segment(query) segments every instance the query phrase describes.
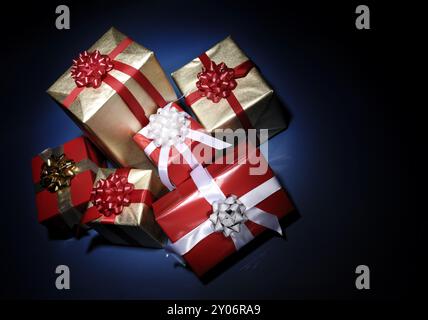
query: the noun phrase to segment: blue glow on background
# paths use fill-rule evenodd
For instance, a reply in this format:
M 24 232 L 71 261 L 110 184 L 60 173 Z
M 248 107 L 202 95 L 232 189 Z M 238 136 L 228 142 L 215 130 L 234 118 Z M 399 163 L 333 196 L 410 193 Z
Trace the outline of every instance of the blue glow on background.
M 13 62 L 6 66 L 14 80 L 3 86 L 2 107 L 5 111 L 1 130 L 2 148 L 11 152 L 2 156 L 2 168 L 13 168 L 2 173 L 10 184 L 2 187 L 3 211 L 9 218 L 2 220 L 2 253 L 3 295 L 9 297 L 55 298 L 144 298 L 148 299 L 261 298 L 359 298 L 359 293 L 354 288 L 354 269 L 359 264 L 375 265 L 378 285 L 371 294 L 385 297 L 397 295 L 388 281 L 393 271 L 388 268 L 393 263 L 399 231 L 399 221 L 394 216 L 400 207 L 400 191 L 394 187 L 395 179 L 393 173 L 399 162 L 392 137 L 396 134 L 388 119 L 388 103 L 383 97 L 383 88 L 375 86 L 385 71 L 378 56 L 368 56 L 363 50 L 356 52 L 358 45 L 352 46 L 348 28 L 341 34 L 334 25 L 319 26 L 323 18 L 318 16 L 316 7 L 311 12 L 295 6 L 280 13 L 274 9 L 256 7 L 250 4 L 244 9 L 241 2 L 227 3 L 216 1 L 217 9 L 222 11 L 221 20 L 209 24 L 211 4 L 199 1 L 189 4 L 131 2 L 120 7 L 112 7 L 96 0 L 85 14 L 78 5 L 71 6 L 72 28 L 68 31 L 58 31 L 53 28 L 53 14 L 41 30 L 35 29 L 27 42 L 10 43 L 20 49 L 9 52 Z M 103 246 L 87 252 L 94 232 L 80 240 L 48 241 L 45 229 L 37 223 L 30 164 L 31 158 L 45 148 L 58 145 L 79 135 L 80 131 L 44 91 L 66 70 L 75 55 L 88 47 L 113 25 L 139 43 L 153 50 L 168 75 L 230 34 L 254 61 L 285 103 L 292 116 L 289 129 L 269 142 L 269 159 L 272 167 L 289 192 L 302 217 L 286 230 L 286 239 L 273 237 L 206 285 L 189 271 L 175 265 L 174 259 L 165 257 L 164 251 L 139 248 Z M 61 263 L 71 268 L 71 290 L 59 292 L 54 285 L 54 268 Z M 367 79 L 365 65 L 367 61 L 379 68 L 374 71 L 377 76 Z M 95 6 L 101 11 L 94 16 Z

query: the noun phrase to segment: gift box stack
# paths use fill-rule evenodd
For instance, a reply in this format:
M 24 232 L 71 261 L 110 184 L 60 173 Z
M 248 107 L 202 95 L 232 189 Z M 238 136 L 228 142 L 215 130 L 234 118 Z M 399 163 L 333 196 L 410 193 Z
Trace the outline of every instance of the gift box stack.
M 274 93 L 253 63 L 229 36 L 172 74 L 172 78 L 183 95 L 184 104 L 180 105 L 171 83 L 153 53 L 112 27 L 91 48 L 78 54 L 68 70 L 48 89 L 48 93 L 82 130 L 84 135 L 57 147 L 49 148 L 32 159 L 32 167 L 39 221 L 47 227 L 50 233 L 59 237 L 76 236 L 80 230 L 94 229 L 112 243 L 158 248 L 164 248 L 185 260 L 190 268 L 200 277 L 267 229 L 282 234 L 279 220 L 294 209 L 286 193 L 257 146 L 286 128 L 287 124 L 283 109 L 274 97 Z M 268 133 L 263 139 L 260 134 L 255 143 L 227 141 L 213 134 L 221 129 L 251 131 L 265 129 Z M 189 107 L 196 118 L 184 112 Z

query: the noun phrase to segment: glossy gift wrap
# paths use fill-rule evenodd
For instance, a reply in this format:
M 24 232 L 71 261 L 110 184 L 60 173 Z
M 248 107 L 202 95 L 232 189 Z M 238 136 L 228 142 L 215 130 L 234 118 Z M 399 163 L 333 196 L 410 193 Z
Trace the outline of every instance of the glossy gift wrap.
M 39 222 L 48 227 L 50 234 L 54 237 L 68 237 L 73 235 L 88 204 L 92 188 L 98 167 L 105 165 L 105 160 L 90 142 L 85 137 L 80 137 L 54 148 L 48 148 L 32 159 L 32 169 L 33 181 L 36 193 L 36 204 Z
M 171 103 L 166 106 L 158 109 L 157 115 L 151 115 L 149 125 L 140 130 L 134 137 L 135 142 L 139 145 L 158 168 L 160 179 L 167 188 L 171 190 L 190 177 L 190 172 L 197 166 L 201 164 L 211 163 L 214 159 L 216 154 L 216 150 L 224 150 L 232 145 L 215 138 L 205 132 L 199 123 L 192 118 L 175 103 Z
M 210 132 L 216 129 L 267 129 L 269 138 L 283 130 L 287 127 L 287 121 L 284 109 L 276 98 L 272 89 L 252 62 L 232 39 L 228 37 L 172 74 L 174 80 L 178 87 L 185 96 L 185 101 L 192 109 L 200 123 Z
M 260 154 L 256 149 L 243 158 L 239 158 L 231 164 L 213 164 L 205 168 L 199 166 L 192 171 L 191 178 L 182 183 L 177 189 L 167 194 L 153 204 L 156 220 L 172 242 L 167 249 L 183 257 L 198 276 L 202 276 L 226 258 L 244 246 L 266 229 L 270 229 L 282 234 L 278 220 L 293 210 L 293 206 L 289 198 L 265 160 Z M 251 170 L 254 166 L 256 154 L 260 164 L 265 169 L 259 172 Z
M 112 169 L 102 168 L 98 170 L 94 184 L 90 193 L 91 196 L 88 208 L 83 217 L 81 222 L 93 228 L 112 243 L 124 245 L 132 245 L 157 248 L 161 248 L 165 244 L 166 237 L 155 221 L 152 209 L 152 201 L 165 192 L 165 190 L 154 171 L 146 169 L 132 169 L 126 168 Z
M 147 124 L 149 115 L 156 112 L 158 106 L 164 106 L 169 101 L 175 100 L 176 96 L 173 89 L 153 52 L 143 47 L 112 27 L 88 50 L 76 55 L 71 66 L 47 91 L 50 96 L 54 98 L 94 143 L 107 155 L 109 159 L 124 167 L 147 168 L 152 167 L 144 153 L 133 141 L 134 134 Z

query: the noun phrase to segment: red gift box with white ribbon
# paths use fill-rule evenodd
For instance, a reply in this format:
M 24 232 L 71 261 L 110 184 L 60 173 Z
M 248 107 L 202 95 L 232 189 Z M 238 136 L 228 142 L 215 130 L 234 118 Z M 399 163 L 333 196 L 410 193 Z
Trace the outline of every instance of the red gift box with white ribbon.
M 182 183 L 177 189 L 167 194 L 153 204 L 154 211 L 156 220 L 165 232 L 171 241 L 167 249 L 184 258 L 195 273 L 200 277 L 223 260 L 237 251 L 265 230 L 270 229 L 282 234 L 279 220 L 294 209 L 292 204 L 286 193 L 258 149 L 254 149 L 242 157 L 237 157 L 232 164 L 213 164 L 205 168 L 198 166 L 191 173 L 191 178 Z M 267 169 L 254 174 L 258 167 Z
M 215 138 L 205 132 L 200 124 L 189 116 L 182 108 L 175 103 L 170 103 L 164 107 L 158 108 L 157 113 L 149 116 L 149 124 L 142 129 L 134 136 L 134 140 L 158 168 L 160 178 L 162 182 L 169 190 L 173 190 L 178 185 L 190 177 L 190 172 L 197 166 L 206 162 L 213 160 L 216 150 L 221 150 L 230 147 L 231 144 Z

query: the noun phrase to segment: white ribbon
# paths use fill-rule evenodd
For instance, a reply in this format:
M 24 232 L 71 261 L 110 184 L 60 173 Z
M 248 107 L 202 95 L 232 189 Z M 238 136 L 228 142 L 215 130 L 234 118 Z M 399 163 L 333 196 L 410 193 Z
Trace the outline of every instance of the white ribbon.
M 192 180 L 193 180 L 202 196 L 212 205 L 215 201 L 221 200 L 225 200 L 226 198 L 219 186 L 217 185 L 212 177 L 206 169 L 200 165 L 193 169 L 194 170 L 190 173 Z
M 160 150 L 160 153 L 158 163 L 158 167 L 159 175 L 160 179 L 165 186 L 170 190 L 172 190 L 175 188 L 173 184 L 171 182 L 168 175 L 168 160 L 171 147 L 167 146 L 162 146 Z
M 277 232 L 282 235 L 282 230 L 277 217 L 256 207 L 255 206 L 282 188 L 275 176 L 242 196 L 238 200 L 245 205 L 245 215 L 247 219 L 255 223 Z M 167 245 L 167 249 L 180 255 L 184 255 L 204 239 L 216 231 L 213 223 L 209 218 L 175 242 Z M 214 202 L 221 202 L 227 199 L 208 171 L 200 165 L 192 171 L 191 176 L 200 193 L 212 206 Z M 239 225 L 239 232 L 234 232 L 230 233 L 230 237 L 234 244 L 237 251 L 244 246 L 254 238 L 254 237 L 244 222 Z M 223 232 L 223 230 L 218 231 Z
M 172 106 L 172 102 L 161 108 L 159 108 L 157 114 L 150 116 L 150 123 L 138 132 L 153 141 L 143 150 L 148 157 L 157 148 L 161 147 L 158 165 L 159 175 L 162 182 L 170 191 L 176 188 L 169 179 L 168 170 L 168 163 L 170 148 L 174 147 L 179 153 L 183 155 L 184 160 L 188 163 L 192 170 L 200 164 L 188 146 L 184 141 L 187 138 L 201 143 L 215 149 L 220 150 L 230 147 L 231 144 L 215 138 L 208 134 L 188 128 L 189 124 L 186 119 L 190 117 L 186 112 L 179 112 Z M 154 134 L 162 136 L 158 138 Z

